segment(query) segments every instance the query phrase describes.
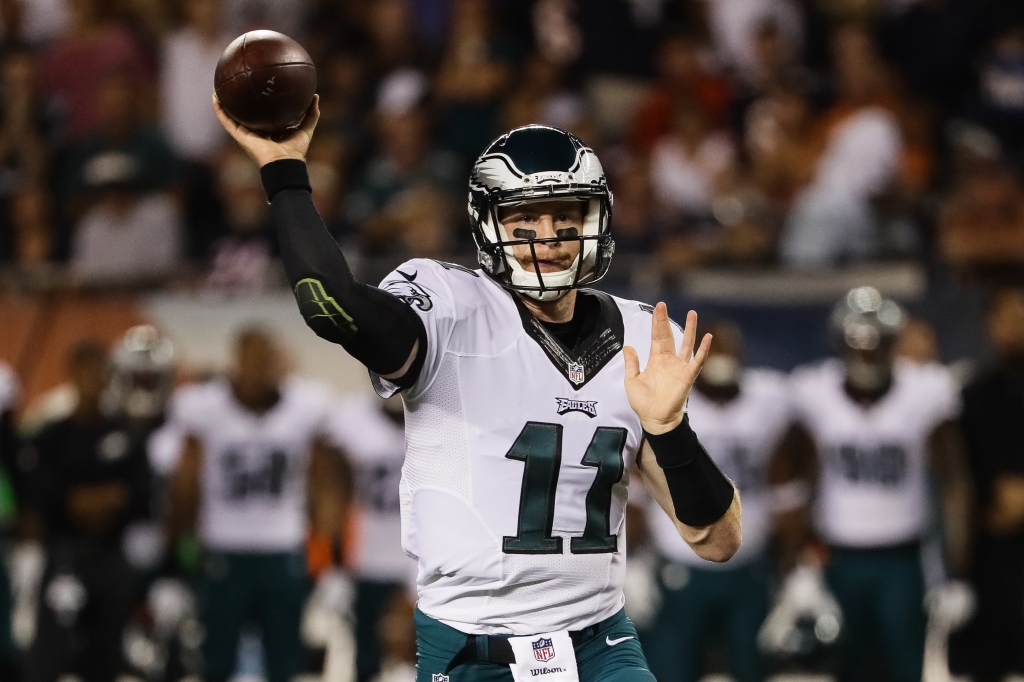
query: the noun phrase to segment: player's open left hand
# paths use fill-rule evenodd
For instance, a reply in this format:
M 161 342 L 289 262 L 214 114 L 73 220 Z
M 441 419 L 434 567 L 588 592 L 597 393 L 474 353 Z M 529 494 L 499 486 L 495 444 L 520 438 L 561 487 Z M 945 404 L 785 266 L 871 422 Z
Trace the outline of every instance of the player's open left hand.
M 319 96 L 315 95 L 304 118 L 299 126 L 273 138 L 260 135 L 241 125 L 231 118 L 221 106 L 214 93 L 213 100 L 213 107 L 220 122 L 228 133 L 261 167 L 271 162 L 284 159 L 295 159 L 304 161 L 316 125 L 320 115 L 318 104 Z
M 708 355 L 712 338 L 709 333 L 704 336 L 697 351 L 693 353 L 697 324 L 697 313 L 691 310 L 687 315 L 681 348 L 677 352 L 666 305 L 658 302 L 653 314 L 650 358 L 644 371 L 640 371 L 638 356 L 634 348 L 627 346 L 623 351 L 626 365 L 625 378 L 625 387 L 630 405 L 637 414 L 645 431 L 652 434 L 664 433 L 673 429 L 682 421 L 684 407 L 690 391 Z

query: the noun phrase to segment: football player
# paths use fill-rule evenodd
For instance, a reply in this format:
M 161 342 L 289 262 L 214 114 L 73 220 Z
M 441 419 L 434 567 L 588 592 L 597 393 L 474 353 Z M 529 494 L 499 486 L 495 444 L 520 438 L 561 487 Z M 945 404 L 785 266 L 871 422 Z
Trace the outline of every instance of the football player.
M 109 380 L 109 358 L 105 347 L 88 341 L 77 344 L 70 352 L 69 373 L 77 398 L 72 414 L 47 424 L 18 455 L 38 462 L 26 484 L 27 506 L 35 511 L 40 523 L 47 560 L 38 599 L 36 636 L 27 658 L 27 681 L 48 682 L 73 674 L 87 680 L 109 680 L 128 672 L 124 658 L 123 635 L 137 597 L 138 573 L 125 554 L 129 528 L 148 516 L 151 493 L 145 434 L 133 430 L 122 416 L 103 411 L 103 399 Z
M 654 672 L 660 682 L 696 682 L 703 677 L 705 656 L 712 637 L 719 634 L 727 645 L 730 673 L 737 682 L 758 682 L 764 678 L 757 643 L 758 631 L 767 613 L 768 572 L 764 554 L 773 528 L 769 499 L 769 470 L 773 453 L 790 426 L 791 417 L 785 376 L 775 371 L 743 367 L 741 331 L 731 323 L 719 322 L 708 327 L 716 341 L 690 395 L 688 414 L 712 458 L 741 491 L 745 509 L 741 550 L 723 565 L 703 561 L 682 540 L 665 514 L 652 515 L 653 538 L 667 562 L 661 572 L 664 602 L 658 619 L 644 643 Z
M 312 205 L 304 156 L 319 114 L 316 100 L 300 128 L 274 142 L 237 125 L 216 106 L 225 129 L 258 161 L 279 234 L 285 268 L 306 323 L 323 338 L 337 343 L 368 367 L 380 395 L 402 394 L 406 415 L 406 456 L 400 489 L 404 549 L 418 560 L 418 679 L 422 682 L 457 680 L 652 680 L 634 628 L 623 613 L 624 517 L 629 469 L 636 461 L 655 497 L 683 537 L 702 558 L 724 562 L 736 552 L 740 539 L 740 496 L 703 449 L 684 415 L 686 399 L 712 342 L 706 335 L 694 355 L 696 313 L 688 313 L 685 330 L 674 330 L 663 303 L 654 308 L 579 287 L 598 281 L 607 271 L 613 251 L 610 227 L 612 197 L 596 154 L 573 135 L 546 126 L 525 126 L 500 136 L 477 159 L 470 178 L 469 210 L 481 268 L 474 270 L 425 259 L 412 259 L 387 276 L 379 288 L 354 281 L 345 259 Z
M 371 401 L 361 396 L 339 404 L 331 419 L 332 439 L 342 450 L 354 472 L 353 503 L 345 540 L 345 559 L 357 579 L 355 607 L 356 663 L 358 681 L 367 682 L 380 671 L 381 663 L 378 648 L 378 623 L 395 594 L 407 592 L 415 577 L 415 563 L 402 551 L 399 484 L 405 451 L 404 414 L 399 396 L 385 401 Z
M 318 385 L 286 375 L 283 353 L 274 338 L 261 329 L 249 329 L 239 335 L 235 349 L 235 367 L 231 378 L 183 388 L 174 397 L 171 419 L 186 439 L 171 486 L 171 540 L 195 526 L 205 555 L 203 594 L 205 680 L 224 682 L 234 673 L 241 627 L 251 617 L 260 624 L 268 682 L 287 682 L 301 670 L 300 620 L 309 586 L 304 550 L 310 518 L 317 530 L 335 538 L 344 500 L 340 499 L 336 451 L 327 444 L 327 424 L 332 394 Z
M 791 398 L 800 427 L 791 433 L 776 469 L 780 483 L 792 487 L 801 481 L 813 492 L 813 532 L 827 547 L 826 579 L 842 610 L 846 635 L 839 680 L 871 679 L 876 667 L 884 667 L 893 682 L 917 682 L 921 680 L 926 626 L 921 546 L 931 526 L 928 486 L 934 476 L 939 489 L 949 568 L 956 573 L 964 571 L 971 503 L 969 481 L 955 420 L 959 411 L 959 391 L 951 375 L 940 365 L 894 360 L 893 348 L 905 319 L 903 309 L 870 286 L 852 289 L 834 308 L 831 321 L 833 335 L 842 356 L 796 370 L 791 379 Z M 811 531 L 806 507 L 781 515 L 782 536 L 792 542 L 807 542 Z

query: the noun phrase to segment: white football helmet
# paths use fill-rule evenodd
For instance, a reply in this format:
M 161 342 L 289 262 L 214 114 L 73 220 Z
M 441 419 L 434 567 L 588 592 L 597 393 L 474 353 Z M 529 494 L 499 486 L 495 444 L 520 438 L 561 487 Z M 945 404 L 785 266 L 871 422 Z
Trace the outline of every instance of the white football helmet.
M 171 341 L 154 327 L 147 325 L 139 325 L 128 330 L 112 354 L 112 371 L 106 400 L 113 411 L 135 419 L 152 419 L 162 415 L 173 388 L 174 370 L 174 350 Z
M 547 126 L 529 125 L 511 131 L 492 142 L 475 162 L 470 178 L 468 208 L 481 267 L 506 287 L 541 301 L 556 300 L 575 287 L 596 282 L 606 274 L 614 251 L 614 244 L 609 231 L 613 199 L 602 167 L 595 153 L 572 134 Z M 586 203 L 582 234 L 572 237 L 510 239 L 498 219 L 498 207 L 560 199 L 578 200 Z M 568 270 L 543 274 L 537 264 L 534 243 L 560 242 L 575 239 L 580 242 L 580 253 Z M 532 270 L 523 267 L 513 256 L 512 244 L 529 243 L 536 261 Z

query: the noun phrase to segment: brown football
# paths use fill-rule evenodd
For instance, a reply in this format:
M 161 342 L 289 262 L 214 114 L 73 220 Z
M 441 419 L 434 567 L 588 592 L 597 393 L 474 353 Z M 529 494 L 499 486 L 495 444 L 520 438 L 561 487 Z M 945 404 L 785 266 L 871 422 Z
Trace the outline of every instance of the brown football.
M 316 69 L 306 51 L 295 41 L 283 34 L 267 30 L 255 30 L 239 36 L 226 48 L 219 61 L 215 73 L 215 93 L 222 107 L 235 120 L 251 130 L 264 134 L 279 133 L 300 123 L 312 100 L 316 89 Z

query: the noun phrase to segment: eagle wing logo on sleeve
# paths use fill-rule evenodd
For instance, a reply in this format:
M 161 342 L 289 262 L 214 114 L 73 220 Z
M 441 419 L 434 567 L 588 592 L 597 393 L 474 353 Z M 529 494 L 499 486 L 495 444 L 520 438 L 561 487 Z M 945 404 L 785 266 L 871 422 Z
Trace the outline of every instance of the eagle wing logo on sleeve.
M 424 312 L 431 310 L 433 305 L 430 295 L 419 285 L 414 282 L 417 272 L 410 275 L 398 269 L 398 273 L 406 280 L 393 280 L 385 284 L 383 289 L 401 299 L 407 304 Z

